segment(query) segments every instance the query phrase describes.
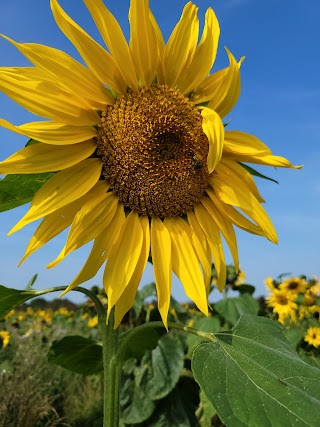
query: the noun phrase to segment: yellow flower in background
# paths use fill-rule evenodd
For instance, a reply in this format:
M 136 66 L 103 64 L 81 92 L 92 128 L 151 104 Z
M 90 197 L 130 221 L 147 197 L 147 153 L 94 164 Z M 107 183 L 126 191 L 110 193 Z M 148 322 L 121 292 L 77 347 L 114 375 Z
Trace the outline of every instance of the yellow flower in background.
M 311 327 L 307 330 L 307 334 L 304 339 L 307 343 L 317 348 L 320 346 L 320 327 Z
M 4 317 L 5 320 L 7 320 L 15 314 L 15 310 L 13 309 L 7 313 Z
M 269 276 L 270 277 L 267 277 L 264 281 L 264 283 L 269 290 L 272 291 L 275 289 L 273 278 Z
M 270 149 L 254 136 L 237 130 L 224 130 L 223 121 L 237 102 L 240 92 L 240 68 L 243 58 L 238 61 L 227 48 L 229 66 L 210 75 L 216 56 L 220 31 L 219 24 L 211 7 L 206 12 L 203 32 L 198 43 L 199 26 L 198 9 L 191 1 L 185 5 L 181 17 L 166 43 L 146 0 L 131 0 L 129 15 L 130 27 L 129 46 L 118 23 L 101 0 L 83 0 L 102 35 L 107 50 L 97 43 L 65 13 L 56 0 L 51 0 L 50 4 L 57 25 L 77 49 L 87 68 L 60 50 L 37 44 L 17 43 L 5 36 L 34 66 L 17 68 L 4 67 L 0 68 L 0 90 L 29 111 L 48 120 L 16 125 L 1 119 L 0 125 L 40 142 L 24 148 L 0 163 L 0 174 L 57 172 L 36 194 L 26 215 L 13 227 L 10 234 L 39 219 L 43 219 L 30 241 L 21 262 L 66 228 L 71 226 L 66 243 L 60 254 L 48 267 L 54 267 L 73 251 L 94 240 L 93 247 L 85 264 L 66 292 L 92 278 L 106 261 L 103 280 L 108 299 L 108 314 L 115 305 L 115 326 L 119 325 L 124 315 L 132 306 L 141 277 L 151 252 L 158 297 L 158 308 L 166 326 L 170 301 L 172 271 L 179 277 L 187 295 L 205 315 L 209 313 L 207 299 L 210 283 L 212 258 L 216 267 L 218 288 L 222 291 L 226 280 L 226 265 L 221 236 L 227 242 L 235 265 L 238 269 L 238 252 L 234 225 L 277 243 L 277 236 L 274 227 L 261 204 L 263 200 L 250 173 L 239 162 L 291 168 L 291 163 L 282 157 L 272 155 Z
M 272 293 L 266 298 L 267 306 L 273 308 L 273 313 L 276 313 L 278 316 L 278 320 L 280 323 L 285 324 L 286 320 L 289 319 L 291 323 L 295 323 L 296 319 L 296 314 L 298 309 L 298 305 L 295 301 L 297 297 L 297 294 L 289 293 L 279 289 L 274 289 Z
M 10 341 L 10 335 L 8 331 L 0 331 L 0 349 L 3 348 L 7 347 Z
M 19 314 L 17 317 L 18 322 L 19 321 L 22 321 L 24 319 L 24 315 L 23 314 Z
M 246 278 L 246 274 L 245 272 L 240 270 L 236 280 L 235 282 L 235 286 L 240 286 L 244 283 L 245 283 Z
M 97 327 L 98 323 L 98 316 L 94 316 L 93 318 L 89 319 L 88 323 L 88 327 L 90 328 L 94 328 Z
M 71 312 L 65 307 L 60 307 L 55 313 L 55 314 L 66 317 L 70 317 L 71 316 Z
M 293 277 L 286 280 L 279 285 L 279 289 L 283 290 L 284 291 L 296 293 L 305 293 L 308 285 L 308 283 L 303 279 L 295 277 Z

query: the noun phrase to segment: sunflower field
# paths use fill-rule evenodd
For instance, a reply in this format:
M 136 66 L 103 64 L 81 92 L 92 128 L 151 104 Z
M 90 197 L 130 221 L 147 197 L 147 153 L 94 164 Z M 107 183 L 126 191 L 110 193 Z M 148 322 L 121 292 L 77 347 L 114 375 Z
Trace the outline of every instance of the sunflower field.
M 47 301 L 37 297 L 29 303 L 8 311 L 0 323 L 0 426 L 38 427 L 43 426 L 101 427 L 103 422 L 102 347 L 97 315 L 91 300 L 78 306 L 63 300 Z M 205 373 L 195 365 L 201 363 L 201 358 L 195 359 L 195 352 L 204 352 L 207 338 L 172 329 L 169 333 L 163 328 L 139 334 L 128 346 L 122 370 L 120 397 L 120 425 L 124 427 L 196 426 L 200 427 L 236 425 L 227 412 L 236 408 L 239 419 L 248 409 L 248 402 L 235 399 L 234 393 L 241 392 L 241 383 L 227 384 L 220 375 L 224 372 L 217 366 L 212 373 L 209 364 Z M 292 384 L 288 374 L 296 369 L 320 368 L 320 283 L 317 278 L 279 276 L 273 280 L 270 276 L 265 280 L 267 297 L 253 298 L 255 287 L 245 282 L 245 275 L 241 270 L 238 274 L 233 266 L 227 266 L 227 285 L 222 299 L 210 305 L 210 313 L 207 318 L 191 303 L 182 304 L 171 298 L 168 322 L 178 322 L 188 328 L 216 334 L 225 347 L 224 352 L 228 354 L 228 337 L 236 336 L 237 331 L 243 330 L 242 337 L 247 339 L 248 343 L 238 343 L 240 359 L 245 357 L 245 347 L 250 345 L 264 351 L 271 362 L 278 350 L 289 352 L 292 365 L 276 374 L 274 387 L 279 396 Z M 152 283 L 139 290 L 133 307 L 127 314 L 121 326 L 122 337 L 134 327 L 141 327 L 162 320 L 155 299 L 157 287 Z M 259 393 L 258 381 L 264 370 L 256 361 L 252 361 L 252 366 L 242 370 L 254 381 L 251 388 L 246 387 L 246 392 Z M 265 416 L 273 417 L 266 404 L 277 406 L 265 398 L 266 410 L 255 412 L 255 425 L 264 425 Z M 223 363 L 234 363 L 229 381 L 238 377 L 236 360 L 224 356 Z M 3 286 L 0 290 L 0 303 L 8 303 L 11 295 Z M 210 379 L 205 393 L 199 388 L 200 374 Z M 105 306 L 107 301 L 102 290 L 95 286 L 92 290 Z M 268 331 L 268 344 L 256 339 L 253 334 Z M 284 405 L 287 416 L 291 413 L 292 405 L 288 400 Z M 212 292 L 216 291 L 214 267 L 212 273 Z M 275 375 L 276 370 L 270 365 L 268 374 Z M 306 417 L 304 425 L 314 425 Z M 290 424 L 283 417 L 283 426 Z

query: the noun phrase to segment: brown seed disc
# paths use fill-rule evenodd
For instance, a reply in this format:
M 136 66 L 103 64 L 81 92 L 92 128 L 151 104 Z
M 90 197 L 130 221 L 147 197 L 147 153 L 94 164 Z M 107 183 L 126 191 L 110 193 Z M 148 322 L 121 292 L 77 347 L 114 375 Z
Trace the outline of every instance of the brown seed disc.
M 147 89 L 127 93 L 116 100 L 114 105 L 109 107 L 102 111 L 99 127 L 97 153 L 103 160 L 103 176 L 110 182 L 111 190 L 115 191 L 126 207 L 137 211 L 140 215 L 157 216 L 161 218 L 168 217 L 183 216 L 199 202 L 208 186 L 208 171 L 206 162 L 208 154 L 208 140 L 202 129 L 202 117 L 200 113 L 189 100 L 178 91 L 167 86 L 156 84 Z

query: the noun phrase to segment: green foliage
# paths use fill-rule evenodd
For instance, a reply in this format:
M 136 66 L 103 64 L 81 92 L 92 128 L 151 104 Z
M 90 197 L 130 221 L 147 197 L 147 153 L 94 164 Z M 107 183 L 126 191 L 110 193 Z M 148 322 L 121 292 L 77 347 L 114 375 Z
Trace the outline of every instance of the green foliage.
M 258 302 L 249 294 L 244 294 L 236 298 L 227 298 L 222 300 L 218 302 L 214 305 L 215 310 L 228 322 L 232 325 L 235 325 L 242 314 L 250 314 L 254 315 L 258 314 L 259 306 Z
M 0 320 L 13 309 L 18 306 L 29 300 L 37 296 L 37 291 L 30 291 L 10 289 L 0 285 Z
M 279 182 L 272 178 L 266 176 L 262 174 L 246 164 L 239 162 L 240 165 L 245 169 L 253 176 L 260 177 L 260 178 L 268 180 L 276 183 L 279 184 Z
M 35 194 L 53 175 L 53 173 L 43 173 L 39 174 L 24 174 L 8 175 L 4 178 L 0 180 L 0 212 L 6 211 L 17 207 L 30 202 Z
M 235 327 L 229 332 L 217 334 L 218 342 L 202 343 L 195 349 L 193 356 L 192 367 L 196 380 L 210 401 L 217 410 L 219 416 L 228 427 L 249 427 L 277 425 L 286 426 L 318 426 L 318 419 L 315 414 L 320 412 L 320 371 L 303 362 L 286 340 L 279 325 L 269 319 L 253 316 L 243 315 Z
M 85 375 L 89 375 L 103 371 L 102 356 L 102 346 L 98 342 L 79 336 L 68 336 L 58 341 L 54 341 L 51 346 L 48 353 L 48 360 L 53 364 L 61 366 L 71 371 Z

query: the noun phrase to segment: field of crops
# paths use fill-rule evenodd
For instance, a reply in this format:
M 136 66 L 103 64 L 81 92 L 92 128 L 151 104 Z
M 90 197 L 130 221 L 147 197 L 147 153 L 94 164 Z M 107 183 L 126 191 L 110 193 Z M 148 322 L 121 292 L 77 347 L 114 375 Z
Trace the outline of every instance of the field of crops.
M 80 306 L 61 300 L 48 301 L 36 299 L 8 313 L 0 324 L 0 427 L 24 427 L 57 426 L 88 427 L 101 426 L 103 413 L 101 372 L 102 368 L 100 338 L 97 318 L 94 307 L 89 301 Z M 192 352 L 202 339 L 194 335 L 188 335 L 175 331 L 166 333 L 164 329 L 146 351 L 134 352 L 128 357 L 123 369 L 120 400 L 122 426 L 144 426 L 157 427 L 170 425 L 175 426 L 223 426 L 214 408 L 201 391 L 193 377 L 191 369 Z M 204 317 L 194 306 L 171 301 L 170 320 L 179 322 L 189 327 L 216 333 L 232 329 L 237 323 L 242 314 L 257 315 L 277 320 L 290 344 L 297 350 L 301 358 L 309 364 L 320 367 L 319 355 L 320 343 L 320 287 L 317 278 L 295 277 L 266 278 L 267 297 L 256 299 L 252 296 L 255 287 L 245 283 L 243 272 L 237 275 L 231 265 L 228 269 L 228 286 L 220 301 L 212 305 L 209 317 Z M 144 287 L 138 294 L 133 308 L 126 316 L 121 327 L 123 331 L 132 327 L 160 319 L 156 304 L 154 283 Z M 72 351 L 68 360 L 59 358 L 65 345 Z M 96 287 L 95 292 L 106 305 L 103 293 Z M 238 292 L 231 297 L 227 296 L 230 289 Z M 88 365 L 88 353 L 92 357 Z

